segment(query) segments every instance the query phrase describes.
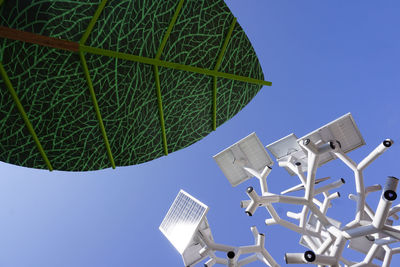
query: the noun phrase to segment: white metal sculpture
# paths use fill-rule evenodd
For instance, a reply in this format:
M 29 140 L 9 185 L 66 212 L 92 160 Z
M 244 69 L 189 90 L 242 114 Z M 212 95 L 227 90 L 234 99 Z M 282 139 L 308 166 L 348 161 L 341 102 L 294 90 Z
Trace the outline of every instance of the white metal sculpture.
M 265 220 L 266 225 L 278 224 L 300 234 L 300 244 L 310 249 L 302 253 L 285 253 L 286 264 L 315 264 L 319 266 L 379 266 L 371 262 L 375 259 L 381 260 L 383 267 L 389 266 L 393 254 L 400 253 L 400 247 L 389 247 L 389 245 L 400 242 L 400 226 L 392 226 L 393 222 L 390 218 L 398 219 L 397 213 L 400 209 L 400 205 L 392 207 L 393 201 L 397 198 L 396 190 L 399 179 L 389 176 L 383 188 L 379 185 L 364 186 L 363 170 L 375 160 L 393 144 L 392 140 L 386 139 L 358 164 L 348 157 L 347 153 L 365 144 L 363 139 L 350 113 L 349 113 L 301 138 L 297 138 L 293 133 L 267 146 L 268 150 L 275 156 L 280 167 L 284 167 L 291 175 L 297 175 L 301 183 L 276 195 L 268 190 L 267 178 L 271 171 L 273 162 L 257 136 L 253 133 L 213 157 L 233 187 L 253 177 L 259 180 L 260 194 L 252 187 L 247 188 L 246 193 L 250 199 L 241 201 L 241 205 L 249 216 L 253 215 L 259 207 L 265 207 L 271 217 Z M 270 266 L 279 266 L 264 248 L 264 237 L 255 227 L 251 229 L 255 239 L 255 246 L 233 247 L 214 243 L 205 215 L 193 232 L 191 240 L 185 251 L 180 251 L 184 259 L 185 266 L 191 266 L 209 257 L 206 267 L 217 263 L 229 266 L 242 266 L 258 259 Z M 342 223 L 326 215 L 332 200 L 341 196 L 338 192 L 328 192 L 343 185 L 345 181 L 341 179 L 317 188 L 317 184 L 330 178 L 316 179 L 316 169 L 334 158 L 340 160 L 354 172 L 356 195 L 349 194 L 349 198 L 357 203 L 354 220 L 342 227 Z M 274 203 L 285 203 L 303 206 L 300 214 L 288 211 L 287 216 L 298 221 L 297 225 L 280 217 L 274 207 Z M 348 247 L 365 254 L 364 260 L 358 263 L 350 261 L 343 256 L 343 251 L 348 242 Z M 370 192 L 383 190 L 375 213 L 366 202 L 366 197 Z M 304 190 L 304 197 L 291 196 L 285 195 L 289 192 Z M 227 258 L 223 259 L 215 256 L 215 251 L 227 251 Z M 254 253 L 246 258 L 239 260 L 239 255 L 249 253 Z M 317 199 L 316 195 L 322 195 L 324 200 L 322 202 Z M 160 228 L 165 235 L 161 224 Z M 168 218 L 168 213 L 163 222 Z
M 242 266 L 257 260 L 261 261 L 270 266 L 279 266 L 267 251 L 264 246 L 265 236 L 259 232 L 255 226 L 251 228 L 255 241 L 253 245 L 236 247 L 227 245 L 219 244 L 214 241 L 209 225 L 205 216 L 208 210 L 207 206 L 181 189 L 159 228 L 160 230 L 175 247 L 182 256 L 185 266 L 192 266 L 205 259 L 209 258 L 205 265 L 206 267 L 210 267 L 216 264 L 221 264 L 229 266 Z M 226 258 L 215 256 L 217 251 L 226 252 Z M 239 260 L 240 255 L 251 254 L 251 255 Z

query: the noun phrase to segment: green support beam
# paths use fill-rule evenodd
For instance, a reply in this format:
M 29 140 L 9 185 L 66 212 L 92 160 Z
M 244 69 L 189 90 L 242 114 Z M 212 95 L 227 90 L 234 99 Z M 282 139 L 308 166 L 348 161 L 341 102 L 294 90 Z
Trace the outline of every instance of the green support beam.
M 111 163 L 112 168 L 115 169 L 115 163 L 112 154 L 107 135 L 105 129 L 104 125 L 100 111 L 97 100 L 92 83 L 87 65 L 84 55 L 82 51 L 79 52 L 79 53 L 82 65 L 86 79 L 89 89 L 92 100 L 96 114 L 99 124 L 104 141 L 105 144 L 108 157 Z
M 106 4 L 107 0 L 102 0 L 96 11 L 89 24 L 79 43 L 80 45 L 84 45 L 86 42 L 97 20 L 99 16 L 104 8 Z
M 20 113 L 24 121 L 26 126 L 32 137 L 46 165 L 50 171 L 54 170 L 42 146 L 28 117 L 17 95 L 15 90 L 12 85 L 6 72 L 1 62 L 0 63 L 0 71 L 2 78 L 12 97 L 16 106 Z
M 101 131 L 104 141 L 106 148 L 107 154 L 112 167 L 114 169 L 116 168 L 106 131 L 104 125 L 97 99 L 95 94 L 92 82 L 90 76 L 89 71 L 86 60 L 82 51 L 81 46 L 85 44 L 94 26 L 105 6 L 108 0 L 102 0 L 100 3 L 87 28 L 80 40 L 79 45 L 79 53 L 82 65 L 92 100 Z
M 216 130 L 216 126 L 217 108 L 217 77 L 214 76 L 213 79 L 213 88 L 212 105 L 212 120 L 213 124 L 212 126 L 214 131 Z
M 236 24 L 237 18 L 235 17 L 232 22 L 229 29 L 224 41 L 223 45 L 217 59 L 216 65 L 215 65 L 214 69 L 216 72 L 219 68 L 222 62 L 224 54 L 225 54 L 226 49 L 228 45 L 233 31 Z
M 161 128 L 164 151 L 164 155 L 168 155 L 168 148 L 165 127 L 165 123 L 162 102 L 161 87 L 160 83 L 158 67 L 157 65 L 153 65 L 153 68 L 155 77 L 157 96 L 159 113 Z M 155 59 L 158 60 L 160 59 L 162 52 L 165 46 L 174 25 L 182 8 L 184 0 L 180 0 L 169 25 L 156 54 Z
M 73 48 L 65 48 L 59 44 L 49 45 L 47 39 L 52 40 L 57 38 L 48 37 L 35 34 L 35 39 L 41 37 L 47 40 L 42 43 L 38 43 L 31 40 L 27 40 L 19 38 L 15 36 L 3 35 L 1 29 L 6 27 L 0 26 L 0 37 L 9 39 L 38 44 L 40 45 L 53 47 L 57 49 L 61 49 L 68 50 L 75 52 L 80 51 L 100 55 L 132 61 L 146 64 L 158 66 L 187 71 L 201 74 L 211 76 L 224 78 L 234 80 L 255 84 L 263 85 L 267 86 L 271 86 L 273 84 L 271 82 L 238 75 L 220 72 L 218 71 L 207 69 L 176 63 L 166 61 L 123 53 L 105 49 L 97 48 L 76 43 L 66 40 L 61 40 L 73 44 Z M 24 33 L 29 34 L 28 32 L 18 31 L 18 34 Z M 11 29 L 10 30 L 16 31 L 18 30 Z
M 223 78 L 245 82 L 255 84 L 267 86 L 271 86 L 272 82 L 257 79 L 228 73 L 221 72 L 213 70 L 197 67 L 176 63 L 150 58 L 134 55 L 123 53 L 105 49 L 97 48 L 83 45 L 79 47 L 81 51 L 93 54 L 100 55 L 132 61 L 146 64 L 153 65 L 160 67 L 164 67 L 196 73 Z
M 159 77 L 158 68 L 157 66 L 153 66 L 154 73 L 155 77 L 156 86 L 158 105 L 159 113 L 161 128 L 162 133 L 162 137 L 164 152 L 165 155 L 168 155 L 168 149 L 166 135 L 164 118 L 162 102 L 161 90 Z
M 221 50 L 217 59 L 216 66 L 215 64 L 214 71 L 218 71 L 218 70 L 220 66 L 227 47 L 237 20 L 235 16 L 232 22 L 229 29 L 225 39 Z M 217 84 L 217 78 L 215 75 L 213 78 L 213 99 L 212 103 L 213 109 L 213 119 L 212 117 L 213 123 L 213 130 L 216 130 L 217 102 L 217 89 L 218 91 Z
M 182 8 L 184 0 L 180 0 L 169 25 L 165 34 L 163 38 L 160 46 L 158 50 L 155 58 L 158 59 L 160 59 L 162 52 L 165 46 L 171 32 L 173 27 L 175 24 L 179 14 Z

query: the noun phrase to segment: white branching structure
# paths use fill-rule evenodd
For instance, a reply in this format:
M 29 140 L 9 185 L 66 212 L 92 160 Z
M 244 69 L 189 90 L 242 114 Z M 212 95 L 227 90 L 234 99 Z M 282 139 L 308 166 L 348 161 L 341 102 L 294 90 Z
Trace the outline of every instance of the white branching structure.
M 206 267 L 210 267 L 216 264 L 222 264 L 228 266 L 243 266 L 250 263 L 258 260 L 265 263 L 266 265 L 276 267 L 274 266 L 279 266 L 264 247 L 265 238 L 264 234 L 259 233 L 256 227 L 254 225 L 251 229 L 255 240 L 254 245 L 236 247 L 225 245 L 215 243 L 210 237 L 211 233 L 204 230 L 200 228 L 200 233 L 197 238 L 202 247 L 199 253 L 202 257 L 202 259 L 207 257 L 210 259 L 204 264 Z M 215 254 L 216 251 L 226 252 L 226 258 L 217 257 Z M 240 256 L 247 254 L 251 254 L 243 258 L 239 260 Z
M 262 195 L 258 195 L 252 187 L 247 188 L 247 193 L 251 200 L 242 202 L 242 207 L 246 208 L 246 213 L 252 216 L 258 207 L 265 206 L 271 217 L 264 222 L 268 225 L 278 224 L 301 234 L 305 245 L 312 250 L 302 253 L 287 253 L 285 257 L 287 264 L 309 263 L 321 265 L 336 266 L 341 262 L 346 266 L 375 266 L 371 263 L 380 247 L 385 250 L 386 254 L 383 266 L 389 266 L 391 256 L 396 250 L 389 249 L 388 244 L 400 241 L 400 228 L 390 225 L 389 216 L 393 216 L 399 210 L 397 206 L 391 209 L 392 201 L 396 199 L 396 190 L 398 179 L 394 177 L 388 177 L 387 181 L 382 193 L 379 204 L 375 213 L 371 209 L 365 202 L 365 198 L 368 193 L 382 189 L 379 185 L 365 187 L 362 174 L 363 169 L 391 146 L 393 142 L 389 139 L 383 142 L 363 160 L 358 164 L 354 163 L 341 149 L 339 143 L 333 140 L 319 148 L 308 139 L 303 139 L 300 145 L 307 153 L 308 162 L 307 176 L 300 170 L 300 166 L 290 162 L 280 163 L 291 169 L 298 176 L 304 187 L 304 197 L 296 197 L 270 193 L 265 185 L 260 185 Z M 341 160 L 354 171 L 357 195 L 350 195 L 350 198 L 357 202 L 357 207 L 355 219 L 344 227 L 340 227 L 340 223 L 327 217 L 326 213 L 332 199 L 339 197 L 339 192 L 332 193 L 328 191 L 340 187 L 344 182 L 343 178 L 323 187 L 315 188 L 315 175 L 319 157 L 325 153 L 331 153 Z M 364 245 L 371 243 L 370 247 L 363 262 L 355 264 L 343 258 L 342 253 L 348 240 L 356 239 L 363 236 Z M 298 226 L 279 217 L 272 204 L 274 203 L 286 203 L 304 206 L 301 213 L 288 212 L 286 216 L 299 220 Z M 323 194 L 325 200 L 321 203 L 314 197 L 319 194 Z M 255 177 L 266 184 L 266 177 L 260 174 Z
M 400 253 L 400 247 L 392 247 L 400 241 L 400 226 L 394 226 L 392 218 L 397 220 L 400 205 L 391 207 L 397 196 L 396 191 L 398 179 L 392 176 L 388 177 L 384 186 L 378 185 L 365 186 L 363 175 L 364 169 L 392 146 L 393 141 L 389 139 L 384 140 L 368 155 L 357 164 L 346 153 L 365 144 L 350 113 L 301 138 L 297 138 L 293 133 L 267 146 L 268 150 L 277 158 L 278 165 L 299 178 L 300 184 L 278 194 L 269 192 L 267 178 L 271 172 L 272 161 L 260 141 L 254 133 L 221 152 L 214 157 L 231 184 L 235 186 L 253 177 L 259 180 L 260 190 L 248 186 L 246 192 L 250 200 L 242 200 L 241 205 L 250 217 L 261 207 L 265 207 L 270 216 L 265 221 L 266 225 L 278 224 L 300 234 L 300 243 L 309 249 L 304 252 L 285 254 L 286 264 L 312 264 L 320 266 L 380 266 L 371 262 L 375 259 L 381 260 L 383 267 L 389 266 L 393 254 Z M 257 228 L 252 228 L 256 245 L 244 247 L 234 247 L 214 244 L 207 222 L 205 227 L 198 227 L 198 234 L 191 240 L 200 247 L 190 251 L 200 251 L 196 262 L 207 257 L 211 258 L 205 265 L 210 266 L 216 263 L 224 264 L 228 266 L 242 266 L 257 259 L 269 266 L 279 266 L 264 248 L 264 236 L 258 233 Z M 317 188 L 317 184 L 330 178 L 316 179 L 316 169 L 330 160 L 341 161 L 354 172 L 356 194 L 350 194 L 349 198 L 357 203 L 354 219 L 345 225 L 326 215 L 333 199 L 340 197 L 339 192 L 331 192 L 345 184 L 344 178 Z M 288 217 L 298 221 L 297 225 L 280 217 L 274 207 L 274 203 L 284 203 L 302 206 L 301 213 L 287 212 Z M 364 261 L 356 263 L 345 258 L 343 254 L 346 245 L 366 255 Z M 374 212 L 366 202 L 366 197 L 369 193 L 382 190 L 378 206 Z M 287 192 L 305 190 L 302 197 L 285 195 Z M 227 251 L 227 259 L 215 257 L 215 251 Z M 248 253 L 254 253 L 246 258 L 239 260 L 239 255 Z M 315 197 L 322 196 L 322 202 Z
M 269 266 L 275 267 L 279 266 L 264 247 L 265 237 L 261 232 L 260 234 L 255 226 L 251 227 L 251 231 L 254 237 L 254 244 L 252 245 L 238 247 L 216 243 L 213 238 L 211 230 L 205 216 L 208 210 L 207 206 L 184 191 L 181 190 L 175 200 L 160 226 L 161 231 L 182 255 L 185 266 L 192 266 L 204 260 L 208 259 L 204 265 L 210 267 L 216 264 L 221 264 L 232 267 L 237 267 L 245 265 L 258 260 Z M 225 252 L 225 257 L 218 257 L 215 252 Z

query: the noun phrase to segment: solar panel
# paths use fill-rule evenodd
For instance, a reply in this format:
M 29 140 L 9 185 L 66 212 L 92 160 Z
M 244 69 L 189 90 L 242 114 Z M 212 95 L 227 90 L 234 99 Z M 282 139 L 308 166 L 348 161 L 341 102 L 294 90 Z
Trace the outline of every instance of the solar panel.
M 347 153 L 365 144 L 365 142 L 356 124 L 355 123 L 351 113 L 347 113 L 347 114 L 333 121 L 310 133 L 299 139 L 299 140 L 310 139 L 315 145 L 320 146 L 332 140 L 336 140 L 340 142 L 342 150 Z M 319 166 L 320 166 L 334 159 L 334 156 L 330 153 L 326 153 L 320 156 L 320 161 Z
M 301 148 L 298 143 L 305 139 L 310 139 L 317 147 L 327 143 L 332 140 L 336 140 L 340 142 L 342 150 L 347 153 L 365 144 L 365 142 L 350 112 L 349 113 L 341 117 L 304 136 L 302 138 L 298 138 L 293 133 L 281 139 L 270 144 L 266 147 L 276 158 L 279 161 L 287 161 L 291 157 L 293 157 L 295 161 L 301 163 L 301 169 L 303 172 L 307 171 L 307 155 Z M 326 153 L 320 156 L 318 167 L 334 159 L 334 156 L 330 153 Z M 285 167 L 291 176 L 295 174 L 290 168 Z
M 299 145 L 297 141 L 298 139 L 295 134 L 292 133 L 287 136 L 280 139 L 266 146 L 267 149 L 274 155 L 278 162 L 281 161 L 287 161 L 291 157 L 295 158 L 295 161 L 301 163 L 301 169 L 303 172 L 307 170 L 307 157 L 306 155 Z M 284 168 L 289 172 L 290 176 L 295 174 L 290 168 L 286 167 Z
M 252 176 L 245 171 L 242 167 L 247 167 L 261 173 L 263 169 L 268 166 L 272 166 L 273 162 L 259 139 L 255 133 L 252 133 L 213 157 L 232 186 L 236 186 L 241 183 L 252 177 Z
M 266 147 L 278 160 L 284 157 L 292 154 L 296 152 L 301 150 L 301 147 L 298 145 L 297 140 L 298 139 L 295 134 L 292 133 L 266 146 Z
M 208 210 L 207 206 L 181 189 L 159 227 L 160 230 L 178 251 L 181 255 L 185 251 L 206 214 Z

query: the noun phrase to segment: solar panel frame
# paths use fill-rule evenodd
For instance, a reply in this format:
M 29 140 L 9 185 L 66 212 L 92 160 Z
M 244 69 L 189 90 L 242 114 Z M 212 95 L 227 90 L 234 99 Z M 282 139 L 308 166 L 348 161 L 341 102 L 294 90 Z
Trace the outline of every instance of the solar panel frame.
M 205 217 L 208 211 L 208 206 L 198 200 L 183 190 L 180 190 L 174 201 L 170 207 L 166 215 L 160 225 L 159 229 L 175 248 L 176 248 L 181 255 L 190 243 L 198 229 L 199 225 Z
M 266 146 L 266 147 L 274 156 L 277 160 L 278 160 L 294 153 L 297 151 L 301 150 L 301 147 L 298 145 L 297 140 L 298 140 L 297 136 L 293 133 L 292 133 L 288 135 Z
M 266 150 L 267 149 L 274 155 L 278 162 L 283 161 L 289 160 L 289 157 L 293 157 L 296 158 L 296 162 L 301 162 L 301 169 L 303 172 L 307 170 L 307 156 L 302 149 L 298 143 L 298 137 L 293 133 L 292 133 L 266 146 Z M 285 167 L 286 171 L 292 176 L 296 174 L 289 168 Z
M 274 165 L 271 158 L 256 134 L 253 132 L 247 136 L 232 145 L 215 155 L 213 157 L 216 162 L 230 183 L 234 187 L 251 178 L 252 176 L 243 169 L 243 167 L 248 167 L 260 173 L 265 167 Z
M 315 145 L 319 146 L 328 142 L 332 140 L 336 140 L 340 142 L 342 151 L 346 153 L 350 152 L 366 144 L 351 114 L 352 113 L 348 113 L 329 123 L 298 139 L 299 143 L 306 139 L 310 139 Z M 336 158 L 332 153 L 326 153 L 320 156 L 318 165 L 320 166 Z

